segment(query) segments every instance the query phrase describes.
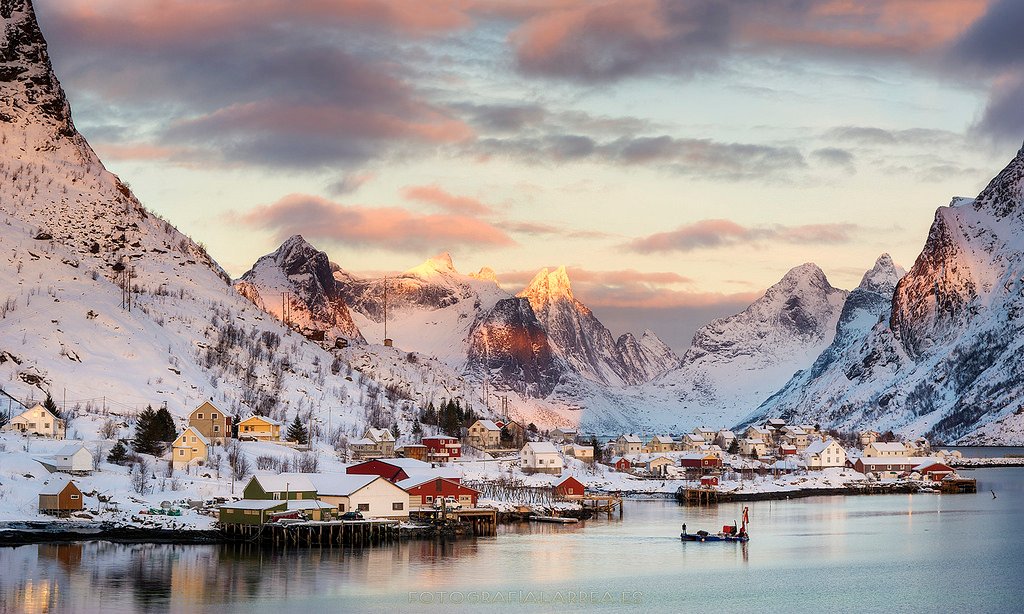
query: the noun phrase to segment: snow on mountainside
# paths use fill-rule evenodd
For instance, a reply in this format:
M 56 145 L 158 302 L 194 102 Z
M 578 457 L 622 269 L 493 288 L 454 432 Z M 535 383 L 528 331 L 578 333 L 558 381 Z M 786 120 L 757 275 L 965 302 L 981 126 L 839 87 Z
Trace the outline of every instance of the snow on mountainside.
M 241 294 L 272 315 L 304 330 L 325 331 L 328 342 L 338 337 L 361 343 L 365 342 L 339 292 L 328 256 L 297 235 L 288 239 L 274 252 L 260 258 L 251 269 L 235 282 L 235 287 Z
M 1024 409 L 1020 400 L 1024 394 L 1024 208 L 1024 148 L 975 199 L 958 198 L 937 211 L 922 253 L 894 291 L 890 318 L 879 323 L 798 391 L 769 400 L 757 415 L 819 420 L 822 424 L 844 428 L 894 429 L 909 435 L 925 434 L 942 441 L 1018 445 L 1024 442 Z
M 575 298 L 564 266 L 552 271 L 542 269 L 517 296 L 528 299 L 535 313 L 546 331 L 556 353 L 571 365 L 574 370 L 587 378 L 606 385 L 618 386 L 644 383 L 679 363 L 673 353 L 648 330 L 646 344 L 637 343 L 632 337 L 620 338 L 621 345 L 617 344 L 608 330 L 584 304 Z
M 760 298 L 739 314 L 714 321 L 698 330 L 690 347 L 682 358 L 680 367 L 639 388 L 635 403 L 656 409 L 648 419 L 666 421 L 671 417 L 685 429 L 698 425 L 714 426 L 734 424 L 780 387 L 798 370 L 806 366 L 832 342 L 847 292 L 831 286 L 823 272 L 816 265 L 808 263 L 792 269 Z
M 123 182 L 105 169 L 87 142 L 75 129 L 66 99 L 50 66 L 45 43 L 28 0 L 6 0 L 0 4 L 4 32 L 0 45 L 0 254 L 0 376 L 4 389 L 20 398 L 42 398 L 46 392 L 86 411 L 105 405 L 128 413 L 163 402 L 180 417 L 208 397 L 244 416 L 254 410 L 280 418 L 312 412 L 312 423 L 322 422 L 330 412 L 333 424 L 355 432 L 366 418 L 358 400 L 380 386 L 365 378 L 332 377 L 335 356 L 294 334 L 235 292 L 223 271 L 200 246 L 142 206 Z M 397 420 L 407 426 L 406 416 L 393 407 Z

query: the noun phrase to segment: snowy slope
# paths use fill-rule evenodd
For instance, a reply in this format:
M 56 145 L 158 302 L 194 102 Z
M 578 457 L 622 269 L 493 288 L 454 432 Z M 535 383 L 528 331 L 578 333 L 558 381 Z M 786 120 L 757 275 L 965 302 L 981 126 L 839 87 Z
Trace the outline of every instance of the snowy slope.
M 100 411 L 104 405 L 132 411 L 163 403 L 180 416 L 208 397 L 244 416 L 255 410 L 280 418 L 314 410 L 314 423 L 331 413 L 334 425 L 356 430 L 365 418 L 358 400 L 373 382 L 331 377 L 335 356 L 291 332 L 232 289 L 225 274 L 204 249 L 163 220 L 146 210 L 118 178 L 106 170 L 84 138 L 75 130 L 68 105 L 46 55 L 46 47 L 28 1 L 4 2 L 4 36 L 0 45 L 0 296 L 0 380 L 5 390 L 20 398 L 41 398 L 47 393 L 84 411 Z M 131 310 L 126 309 L 123 287 L 128 270 L 132 273 L 130 285 Z M 409 423 L 399 408 L 392 408 L 399 423 Z
M 975 199 L 958 198 L 938 211 L 921 254 L 895 290 L 890 318 L 878 324 L 799 391 L 783 395 L 766 405 L 759 414 L 819 419 L 824 424 L 847 428 L 893 429 L 911 435 L 926 433 L 938 440 L 998 444 L 1021 444 L 1024 424 L 1020 401 L 1024 391 L 1024 322 L 1020 319 L 1024 309 L 1024 148 Z

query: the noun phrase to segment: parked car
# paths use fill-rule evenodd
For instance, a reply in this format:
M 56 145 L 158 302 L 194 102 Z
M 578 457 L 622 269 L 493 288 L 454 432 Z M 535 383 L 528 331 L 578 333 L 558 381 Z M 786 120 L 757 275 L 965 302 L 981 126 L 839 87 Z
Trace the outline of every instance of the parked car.
M 363 520 L 364 518 L 360 511 L 349 511 L 343 513 L 340 517 L 341 520 Z
M 456 510 L 462 507 L 461 503 L 453 496 L 449 495 L 442 500 L 440 497 L 434 501 L 434 509 L 440 509 L 443 507 L 450 510 Z

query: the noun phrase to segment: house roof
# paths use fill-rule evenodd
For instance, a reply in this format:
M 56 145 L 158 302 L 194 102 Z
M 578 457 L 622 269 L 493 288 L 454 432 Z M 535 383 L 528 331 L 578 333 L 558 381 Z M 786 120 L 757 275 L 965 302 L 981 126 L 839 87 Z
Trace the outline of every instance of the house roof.
M 748 432 L 752 431 L 759 434 L 764 435 L 770 435 L 771 431 L 770 429 L 758 426 L 752 426 L 748 428 Z
M 205 445 L 210 446 L 210 440 L 192 426 L 190 426 L 183 430 L 182 435 L 190 432 L 200 439 Z
M 909 465 L 918 466 L 927 462 L 933 462 L 935 459 L 921 458 L 914 458 L 890 456 L 886 457 L 862 457 L 858 459 L 864 466 L 885 465 Z
M 211 401 L 207 400 L 202 403 L 190 412 L 189 416 L 194 413 L 199 409 L 208 404 L 213 408 L 225 416 L 234 416 L 233 412 L 229 410 L 224 410 L 219 407 Z
M 529 448 L 536 454 L 550 453 L 555 454 L 559 452 L 551 442 L 526 442 L 523 449 Z
M 494 421 L 490 420 L 481 420 L 483 419 L 477 421 L 477 425 L 478 424 L 484 428 L 489 431 L 500 431 L 501 429 Z
M 584 485 L 580 480 L 575 477 L 571 475 L 566 475 L 559 480 L 555 485 L 559 486 L 570 480 L 571 480 L 581 485 Z
M 642 440 L 637 435 L 631 434 L 623 434 L 618 438 L 628 443 L 642 443 Z
M 728 438 L 730 437 L 735 438 L 735 435 L 733 431 L 724 429 L 719 431 L 718 430 L 718 435 L 724 437 L 724 438 Z
M 319 473 L 306 476 L 320 496 L 349 496 L 365 487 L 378 479 L 388 481 L 381 477 L 376 475 L 342 474 L 325 474 Z M 305 474 L 281 474 L 288 475 L 302 476 Z
M 78 452 L 80 449 L 84 449 L 88 452 L 87 448 L 80 442 L 74 442 L 63 446 L 54 453 L 53 456 L 71 456 Z
M 431 469 L 432 465 L 431 464 L 418 459 L 410 458 L 384 458 L 377 461 L 408 470 L 418 470 Z
M 620 461 L 624 460 L 627 462 L 633 463 L 632 462 L 629 458 L 621 456 L 616 456 L 611 459 L 611 464 L 616 464 Z
M 310 510 L 317 509 L 321 510 L 328 509 L 335 509 L 335 506 L 318 500 L 291 500 L 287 501 L 287 510 Z
M 286 505 L 286 502 L 282 500 L 244 499 L 243 500 L 222 504 L 218 508 L 250 510 L 264 510 Z
M 251 420 L 258 420 L 272 425 L 276 425 L 280 426 L 281 422 L 272 419 L 268 417 L 254 414 L 242 420 L 239 424 L 243 424 Z
M 310 480 L 310 476 L 317 474 L 282 473 L 284 474 L 254 474 L 250 480 L 256 480 L 263 490 L 268 493 L 273 492 L 305 492 L 316 491 L 315 487 Z
M 811 442 L 805 450 L 805 454 L 809 456 L 819 454 L 829 447 L 830 444 L 834 443 L 839 444 L 834 439 L 830 439 L 823 441 L 819 439 Z
M 903 443 L 895 442 L 875 442 L 870 445 L 876 450 L 882 452 L 886 451 L 891 452 L 905 452 L 906 448 Z
M 429 482 L 439 479 L 459 487 L 475 492 L 479 492 L 477 490 L 441 476 L 431 476 L 418 474 L 396 483 L 396 486 L 404 490 L 408 490 Z
M 364 437 L 353 441 L 349 441 L 350 445 L 357 446 L 362 445 L 369 446 L 373 446 L 378 443 L 368 438 Z
M 366 429 L 365 435 L 376 442 L 383 441 L 394 441 L 393 433 L 386 429 L 371 428 Z
M 39 493 L 40 495 L 53 496 L 58 495 L 65 489 L 68 484 L 74 481 L 66 477 L 52 477 L 49 481 L 41 490 Z
M 652 437 L 652 441 L 662 444 L 673 444 L 674 440 L 670 436 L 659 435 Z
M 702 436 L 692 433 L 688 433 L 686 436 L 687 440 L 694 443 L 699 442 L 703 442 L 706 440 Z

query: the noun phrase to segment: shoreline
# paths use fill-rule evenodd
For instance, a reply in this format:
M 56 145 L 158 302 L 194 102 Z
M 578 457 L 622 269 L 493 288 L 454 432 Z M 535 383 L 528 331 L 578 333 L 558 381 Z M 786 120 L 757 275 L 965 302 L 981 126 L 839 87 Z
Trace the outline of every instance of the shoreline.
M 0 523 L 0 547 L 13 547 L 31 544 L 100 541 L 128 544 L 168 544 L 195 545 L 229 543 L 218 529 L 170 529 L 130 526 L 108 523 L 91 523 L 76 527 L 72 526 L 62 526 L 51 522 L 37 521 L 28 521 L 15 523 Z

